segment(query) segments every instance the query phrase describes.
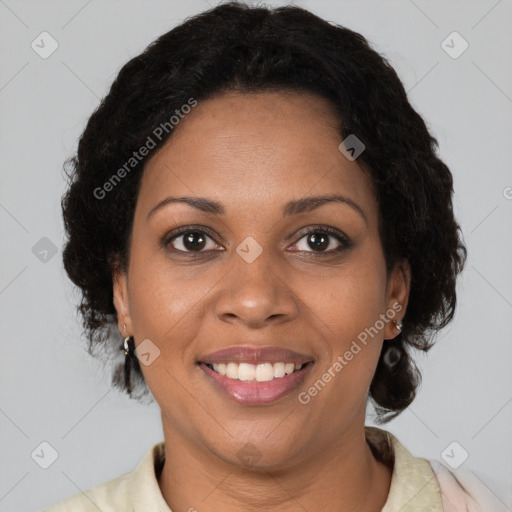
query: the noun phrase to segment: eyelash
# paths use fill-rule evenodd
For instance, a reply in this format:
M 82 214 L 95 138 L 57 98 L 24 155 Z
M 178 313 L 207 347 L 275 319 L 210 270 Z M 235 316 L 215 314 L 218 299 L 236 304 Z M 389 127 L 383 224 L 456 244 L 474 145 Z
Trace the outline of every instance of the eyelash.
M 295 245 L 306 236 L 315 233 L 327 234 L 335 238 L 341 244 L 338 248 L 327 251 L 320 252 L 310 251 L 293 251 L 296 252 L 307 252 L 314 258 L 318 257 L 329 256 L 340 253 L 353 245 L 350 239 L 337 230 L 327 226 L 315 226 L 297 234 L 298 238 L 294 245 Z M 181 235 L 192 232 L 205 234 L 216 243 L 215 234 L 207 228 L 202 226 L 184 226 L 163 237 L 162 241 L 163 247 L 174 253 L 192 255 L 199 258 L 201 255 L 212 251 L 207 251 L 203 250 L 197 251 L 184 251 L 180 249 L 169 248 L 170 244 Z

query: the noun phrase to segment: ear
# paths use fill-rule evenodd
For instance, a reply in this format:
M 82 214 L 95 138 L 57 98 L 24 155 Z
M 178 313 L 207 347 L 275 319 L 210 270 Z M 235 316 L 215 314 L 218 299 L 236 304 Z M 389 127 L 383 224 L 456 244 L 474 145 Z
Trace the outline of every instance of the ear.
M 403 259 L 396 263 L 392 271 L 388 281 L 387 292 L 386 297 L 387 311 L 394 312 L 387 316 L 391 319 L 386 325 L 384 332 L 384 339 L 394 339 L 399 333 L 399 332 L 393 320 L 399 325 L 406 313 L 410 290 L 411 274 L 410 265 L 407 259 Z
M 113 274 L 113 300 L 117 315 L 118 329 L 123 336 L 129 336 L 133 335 L 133 327 L 130 314 L 128 287 L 128 277 L 126 272 L 121 270 L 116 270 Z M 124 326 L 126 326 L 126 331 L 124 327 Z

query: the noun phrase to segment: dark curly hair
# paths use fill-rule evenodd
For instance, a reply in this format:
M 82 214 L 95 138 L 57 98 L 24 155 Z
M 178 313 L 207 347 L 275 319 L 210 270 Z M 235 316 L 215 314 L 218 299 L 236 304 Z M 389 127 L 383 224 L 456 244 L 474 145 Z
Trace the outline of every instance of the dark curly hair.
M 403 86 L 393 67 L 360 34 L 320 18 L 304 9 L 293 6 L 270 8 L 230 2 L 196 15 L 155 40 L 142 53 L 123 65 L 109 91 L 90 118 L 78 144 L 77 154 L 67 160 L 64 167 L 70 184 L 62 199 L 63 218 L 68 238 L 63 253 L 64 268 L 73 282 L 82 290 L 80 310 L 91 355 L 100 347 L 122 349 L 122 339 L 116 328 L 116 313 L 113 303 L 113 270 L 127 269 L 133 217 L 146 155 L 118 182 L 112 183 L 113 174 L 139 150 L 158 127 L 163 125 L 193 98 L 197 102 L 229 90 L 244 93 L 268 90 L 292 90 L 312 93 L 328 100 L 340 119 L 340 137 L 356 134 L 366 147 L 357 162 L 369 171 L 375 186 L 379 207 L 379 230 L 388 274 L 399 259 L 406 258 L 411 266 L 410 294 L 402 332 L 390 343 L 385 343 L 367 396 L 375 405 L 378 423 L 385 423 L 399 414 L 413 401 L 422 378 L 409 352 L 412 347 L 427 352 L 433 345 L 434 334 L 452 320 L 456 304 L 456 277 L 463 269 L 467 255 L 452 208 L 453 180 L 450 170 L 437 156 L 438 143 L 408 100 Z M 148 391 L 136 356 L 114 366 L 113 385 L 133 396 L 133 389 Z M 156 141 L 156 150 L 173 134 L 170 128 Z

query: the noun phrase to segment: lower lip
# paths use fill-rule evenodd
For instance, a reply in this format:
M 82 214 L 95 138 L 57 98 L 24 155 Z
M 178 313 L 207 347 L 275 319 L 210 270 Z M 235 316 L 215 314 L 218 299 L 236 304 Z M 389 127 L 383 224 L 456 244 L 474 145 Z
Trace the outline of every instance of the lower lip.
M 229 397 L 241 404 L 248 405 L 260 405 L 274 402 L 298 388 L 313 365 L 313 362 L 309 362 L 304 367 L 299 370 L 280 378 L 276 378 L 271 381 L 263 382 L 247 382 L 229 378 L 211 369 L 204 363 L 200 363 L 200 367 L 214 384 Z

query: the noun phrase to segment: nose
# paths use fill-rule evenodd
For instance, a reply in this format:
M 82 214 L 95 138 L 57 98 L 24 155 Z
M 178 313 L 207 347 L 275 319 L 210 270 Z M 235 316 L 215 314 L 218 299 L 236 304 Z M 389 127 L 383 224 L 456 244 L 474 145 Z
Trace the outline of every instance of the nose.
M 292 289 L 288 284 L 286 274 L 282 272 L 276 262 L 266 255 L 264 251 L 254 262 L 248 263 L 236 254 L 234 267 L 222 281 L 223 285 L 216 301 L 215 308 L 217 318 L 225 322 L 242 324 L 251 328 L 261 328 L 273 324 L 278 324 L 291 321 L 299 314 L 299 303 Z

